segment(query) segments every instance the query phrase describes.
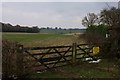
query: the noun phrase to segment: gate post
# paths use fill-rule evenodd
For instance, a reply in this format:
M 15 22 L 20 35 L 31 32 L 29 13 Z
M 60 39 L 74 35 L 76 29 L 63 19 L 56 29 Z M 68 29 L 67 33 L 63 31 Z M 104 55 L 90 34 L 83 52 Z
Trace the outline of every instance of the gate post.
M 72 59 L 73 65 L 76 61 L 76 52 L 77 44 L 75 43 L 73 43 L 72 48 L 73 50 L 72 55 Z
M 22 76 L 24 73 L 23 69 L 24 71 L 23 63 L 23 45 L 18 44 L 17 49 L 17 62 L 16 60 L 17 64 L 17 74 L 18 78 L 22 78 Z

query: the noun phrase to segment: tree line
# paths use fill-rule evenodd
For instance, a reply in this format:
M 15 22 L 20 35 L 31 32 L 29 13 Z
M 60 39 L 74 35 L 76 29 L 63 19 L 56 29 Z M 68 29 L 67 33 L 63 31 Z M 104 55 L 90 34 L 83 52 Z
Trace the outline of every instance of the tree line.
M 2 28 L 2 32 L 22 32 L 33 33 L 37 33 L 41 30 L 36 26 L 30 27 L 25 26 L 27 27 L 25 27 L 18 25 L 14 26 L 8 23 L 9 24 L 1 23 L 0 24 Z

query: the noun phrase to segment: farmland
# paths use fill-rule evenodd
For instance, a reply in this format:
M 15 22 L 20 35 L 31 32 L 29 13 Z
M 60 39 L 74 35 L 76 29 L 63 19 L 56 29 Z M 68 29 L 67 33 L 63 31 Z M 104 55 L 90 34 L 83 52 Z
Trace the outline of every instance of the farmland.
M 4 39 L 6 39 L 11 41 L 15 41 L 20 43 L 24 45 L 25 46 L 33 47 L 34 46 L 51 46 L 55 45 L 53 46 L 58 45 L 70 45 L 75 42 L 80 43 L 84 43 L 84 40 L 81 38 L 80 40 L 79 36 L 70 35 L 60 34 L 51 34 L 43 33 L 45 34 L 39 33 L 2 33 L 3 40 Z
M 109 65 L 108 64 L 109 61 L 105 60 L 102 60 L 100 63 L 96 64 L 85 63 L 83 62 L 76 64 L 78 65 L 73 66 L 69 65 L 67 66 L 54 69 L 53 70 L 40 73 L 34 73 L 30 74 L 30 77 L 28 78 L 36 78 L 34 79 L 39 78 L 113 78 L 119 76 L 118 73 L 119 70 L 118 69 L 115 62 L 110 61 Z M 32 33 L 2 33 L 3 40 L 4 39 L 8 39 L 6 40 L 14 41 L 18 42 L 22 44 L 26 47 L 41 46 L 47 46 L 64 45 L 70 45 L 75 42 L 78 43 L 85 43 L 84 38 L 83 40 L 82 35 L 80 36 L 72 34 L 73 35 L 67 34 L 68 35 L 62 34 L 54 34 Z

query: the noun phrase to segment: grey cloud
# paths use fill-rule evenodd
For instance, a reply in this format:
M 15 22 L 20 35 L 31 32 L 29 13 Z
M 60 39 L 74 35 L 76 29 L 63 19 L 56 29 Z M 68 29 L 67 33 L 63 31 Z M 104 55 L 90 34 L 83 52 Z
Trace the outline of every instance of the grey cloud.
M 60 26 L 67 27 L 65 26 L 72 27 L 77 26 L 79 29 L 81 25 L 82 27 L 81 20 L 87 13 L 93 12 L 97 13 L 102 9 L 106 7 L 107 7 L 105 3 L 106 2 L 10 2 L 6 2 L 2 4 L 3 8 L 3 21 L 5 22 L 9 22 L 13 24 L 32 25 L 45 26 Z M 113 2 L 115 3 L 107 3 L 111 6 L 116 6 L 117 3 Z

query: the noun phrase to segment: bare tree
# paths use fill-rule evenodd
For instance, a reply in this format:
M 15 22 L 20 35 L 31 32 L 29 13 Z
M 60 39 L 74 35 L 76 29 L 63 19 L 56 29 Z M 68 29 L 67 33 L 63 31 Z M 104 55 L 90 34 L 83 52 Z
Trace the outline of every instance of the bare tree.
M 98 17 L 97 15 L 93 13 L 89 13 L 88 15 L 84 17 L 82 21 L 82 26 L 83 24 L 86 28 L 87 27 L 91 26 L 97 23 L 99 18 Z
M 109 9 L 105 9 L 101 11 L 101 22 L 108 25 L 108 26 L 116 28 L 114 27 L 120 27 L 120 9 L 118 9 L 114 7 L 113 7 Z

